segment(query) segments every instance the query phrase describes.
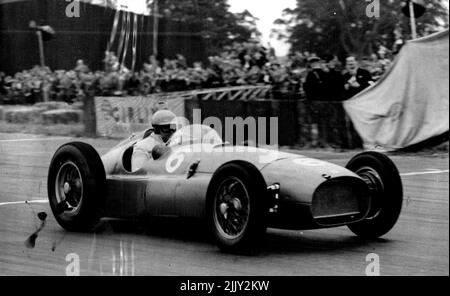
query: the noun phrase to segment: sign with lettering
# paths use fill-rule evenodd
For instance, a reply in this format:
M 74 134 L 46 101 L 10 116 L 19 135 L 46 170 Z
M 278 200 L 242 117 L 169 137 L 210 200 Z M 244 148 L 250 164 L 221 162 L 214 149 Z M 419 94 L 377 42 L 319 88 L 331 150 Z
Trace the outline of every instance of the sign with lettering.
M 184 98 L 154 95 L 146 97 L 95 97 L 97 134 L 101 136 L 114 137 L 126 137 L 135 132 L 138 132 L 150 128 L 151 119 L 154 113 L 163 109 L 169 109 L 178 116 L 184 116 Z

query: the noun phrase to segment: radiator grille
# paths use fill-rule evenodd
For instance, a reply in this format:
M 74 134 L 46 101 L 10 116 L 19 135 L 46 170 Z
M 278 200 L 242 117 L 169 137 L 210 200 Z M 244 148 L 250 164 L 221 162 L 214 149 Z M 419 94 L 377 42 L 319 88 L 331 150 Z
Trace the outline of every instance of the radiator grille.
M 350 177 L 345 177 L 341 178 L 336 178 L 322 183 L 316 190 L 313 197 L 311 208 L 312 214 L 317 223 L 321 225 L 333 225 L 349 223 L 362 219 L 367 213 L 369 209 L 370 197 L 366 184 L 361 179 Z

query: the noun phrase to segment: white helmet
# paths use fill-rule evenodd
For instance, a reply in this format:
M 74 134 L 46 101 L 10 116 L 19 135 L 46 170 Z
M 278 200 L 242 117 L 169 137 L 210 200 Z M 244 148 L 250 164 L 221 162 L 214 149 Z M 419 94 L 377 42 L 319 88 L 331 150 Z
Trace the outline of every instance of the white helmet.
M 176 124 L 176 115 L 172 112 L 169 110 L 161 110 L 154 113 L 152 118 L 151 123 L 153 127 L 158 126 L 162 126 L 167 125 Z

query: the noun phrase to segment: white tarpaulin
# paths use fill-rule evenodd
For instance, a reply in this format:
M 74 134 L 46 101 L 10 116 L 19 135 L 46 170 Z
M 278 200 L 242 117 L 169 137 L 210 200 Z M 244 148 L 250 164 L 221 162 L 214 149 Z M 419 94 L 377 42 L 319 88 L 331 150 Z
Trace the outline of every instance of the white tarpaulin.
M 386 149 L 396 149 L 403 148 L 442 134 L 449 130 L 449 30 L 408 42 L 402 49 L 388 72 L 374 85 L 344 103 L 344 107 L 361 137 L 366 147 L 382 147 Z

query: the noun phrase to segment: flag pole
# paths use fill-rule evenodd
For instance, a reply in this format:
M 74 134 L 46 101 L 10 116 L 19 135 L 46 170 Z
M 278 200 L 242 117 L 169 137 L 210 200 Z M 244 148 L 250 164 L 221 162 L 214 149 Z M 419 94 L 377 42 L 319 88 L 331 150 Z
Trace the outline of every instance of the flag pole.
M 412 36 L 412 39 L 417 39 L 416 21 L 415 18 L 414 5 L 413 1 L 409 1 L 409 2 L 410 20 Z
M 153 54 L 157 59 L 158 51 L 158 41 L 159 21 L 159 5 L 158 0 L 154 0 L 154 9 L 153 14 L 154 18 L 153 29 Z

